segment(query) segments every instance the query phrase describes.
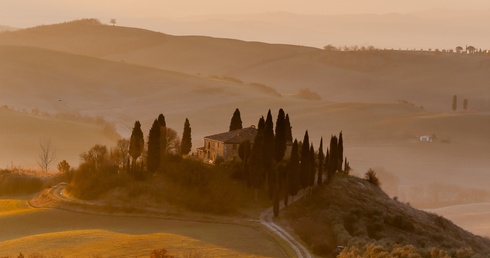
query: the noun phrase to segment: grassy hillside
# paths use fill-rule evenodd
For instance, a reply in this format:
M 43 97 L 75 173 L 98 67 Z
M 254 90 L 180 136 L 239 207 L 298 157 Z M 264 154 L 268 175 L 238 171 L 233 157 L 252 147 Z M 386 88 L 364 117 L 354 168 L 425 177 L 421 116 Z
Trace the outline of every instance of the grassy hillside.
M 338 176 L 333 181 L 298 203 L 286 209 L 280 222 L 293 229 L 317 254 L 326 255 L 334 252 L 338 244 L 347 247 L 340 257 L 349 257 L 356 254 L 366 257 L 370 251 L 376 257 L 393 257 L 396 252 L 415 255 L 409 257 L 444 257 L 442 256 L 431 256 L 435 249 L 443 250 L 452 257 L 469 257 L 478 253 L 483 258 L 490 254 L 490 240 L 477 236 L 465 231 L 443 217 L 412 208 L 409 204 L 403 203 L 386 195 L 381 189 L 362 179 L 351 177 L 342 177 Z
M 490 99 L 490 65 L 489 56 L 445 54 L 425 51 L 326 51 L 315 48 L 194 36 L 174 36 L 142 29 L 103 25 L 93 19 L 38 27 L 0 34 L 0 104 L 22 109 L 95 116 L 101 116 L 114 123 L 122 135 L 128 137 L 135 120 L 140 120 L 145 136 L 157 114 L 164 113 L 169 126 L 180 134 L 186 117 L 190 119 L 194 149 L 202 146 L 204 136 L 227 131 L 232 112 L 239 107 L 244 126 L 255 125 L 262 114 L 284 108 L 291 118 L 294 138 L 301 139 L 306 129 L 310 131 L 310 138 L 317 147 L 320 138 L 343 131 L 345 136 L 346 154 L 358 176 L 371 168 L 376 168 L 389 195 L 411 202 L 414 206 L 428 208 L 490 201 L 490 193 L 487 188 L 490 146 L 489 123 Z M 13 162 L 21 164 L 34 160 L 36 146 L 25 147 L 10 144 L 9 149 L 25 155 L 18 158 L 7 157 L 3 164 Z M 420 143 L 418 136 L 435 134 L 439 140 L 432 143 Z M 458 111 L 452 112 L 451 106 L 453 94 L 458 96 Z M 462 110 L 463 99 L 469 100 L 468 110 Z M 81 150 L 87 150 L 93 143 Z
M 350 52 L 330 51 L 302 46 L 271 44 L 197 36 L 175 36 L 134 28 L 103 25 L 94 20 L 82 20 L 62 24 L 42 26 L 13 32 L 0 34 L 0 45 L 13 45 L 32 46 L 112 60 L 119 61 L 186 73 L 210 76 L 214 75 L 233 77 L 245 82 L 259 82 L 270 86 L 285 94 L 295 94 L 301 89 L 308 88 L 319 94 L 322 99 L 331 101 L 354 102 L 392 102 L 404 100 L 434 111 L 449 111 L 451 98 L 455 94 L 470 100 L 471 110 L 490 110 L 490 102 L 488 91 L 490 61 L 488 56 L 468 56 L 452 54 L 437 54 L 433 52 L 401 51 L 358 51 Z
M 52 170 L 57 171 L 56 165 L 63 159 L 67 160 L 72 166 L 77 166 L 79 162 L 79 155 L 93 145 L 97 143 L 104 144 L 110 146 L 114 145 L 117 137 L 112 129 L 107 127 L 103 124 L 91 123 L 69 119 L 37 115 L 13 111 L 4 107 L 0 109 L 0 120 L 3 126 L 0 127 L 0 167 L 4 168 L 9 166 L 39 169 L 37 162 L 38 157 L 41 152 L 40 141 L 47 140 L 51 140 L 52 147 L 56 150 L 56 158 L 50 168 Z

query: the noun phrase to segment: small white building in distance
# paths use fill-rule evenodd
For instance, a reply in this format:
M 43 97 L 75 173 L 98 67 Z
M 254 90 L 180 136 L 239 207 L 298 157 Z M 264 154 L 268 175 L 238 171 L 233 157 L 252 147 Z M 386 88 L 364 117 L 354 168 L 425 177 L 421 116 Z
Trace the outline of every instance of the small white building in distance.
M 431 142 L 433 141 L 433 137 L 428 135 L 424 135 L 419 137 L 419 141 L 424 142 Z

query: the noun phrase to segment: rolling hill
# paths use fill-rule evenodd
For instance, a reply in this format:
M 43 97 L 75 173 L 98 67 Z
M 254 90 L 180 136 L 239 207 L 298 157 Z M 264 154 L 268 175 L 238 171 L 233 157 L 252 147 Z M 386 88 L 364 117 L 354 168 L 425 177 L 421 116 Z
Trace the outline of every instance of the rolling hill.
M 95 20 L 88 19 L 61 24 L 43 26 L 0 34 L 0 45 L 14 45 L 31 46 L 128 63 L 202 76 L 225 76 L 235 78 L 244 82 L 257 82 L 273 87 L 285 94 L 293 94 L 304 88 L 308 88 L 317 93 L 325 100 L 340 102 L 395 102 L 401 100 L 408 101 L 432 111 L 449 111 L 451 96 L 455 94 L 469 98 L 473 109 L 489 111 L 490 107 L 488 92 L 490 62 L 487 56 L 436 55 L 432 52 L 381 51 L 367 52 L 348 52 L 326 51 L 314 48 L 290 45 L 270 44 L 197 36 L 175 36 L 134 28 L 102 25 Z
M 0 119 L 3 125 L 0 128 L 0 168 L 4 168 L 13 166 L 19 168 L 38 169 L 37 160 L 41 152 L 40 143 L 46 140 L 51 142 L 51 146 L 55 149 L 56 157 L 53 163 L 50 167 L 50 171 L 57 171 L 56 165 L 62 160 L 66 160 L 72 166 L 78 166 L 79 158 L 79 154 L 86 151 L 95 144 L 104 144 L 110 146 L 114 145 L 118 137 L 113 130 L 107 127 L 103 124 L 98 124 L 77 119 L 69 119 L 43 115 L 36 115 L 28 113 L 13 111 L 3 106 L 0 110 Z
M 0 34 L 0 105 L 7 105 L 17 110 L 30 110 L 35 109 L 53 114 L 68 113 L 83 116 L 101 116 L 114 124 L 123 137 L 128 137 L 135 120 L 141 120 L 145 136 L 153 120 L 162 112 L 166 117 L 167 124 L 180 134 L 186 117 L 191 121 L 193 149 L 201 146 L 203 137 L 227 130 L 231 116 L 236 107 L 240 109 L 244 127 L 255 123 L 270 109 L 275 113 L 281 107 L 290 115 L 295 138 L 301 139 L 305 130 L 309 130 L 311 139 L 316 148 L 320 138 L 343 131 L 345 139 L 346 155 L 358 176 L 373 167 L 378 171 L 388 193 L 416 206 L 427 208 L 490 201 L 490 194 L 487 188 L 490 146 L 489 126 L 490 94 L 490 56 L 445 54 L 425 51 L 327 51 L 315 48 L 290 45 L 274 44 L 197 36 L 176 36 L 135 28 L 102 25 L 95 20 L 83 20 L 61 24 L 42 26 Z M 432 143 L 420 143 L 418 136 L 435 134 L 439 140 Z M 451 110 L 452 95 L 458 95 L 459 107 L 457 113 Z M 469 110 L 462 110 L 462 99 L 469 99 Z M 78 159 L 78 153 L 72 152 L 70 160 Z

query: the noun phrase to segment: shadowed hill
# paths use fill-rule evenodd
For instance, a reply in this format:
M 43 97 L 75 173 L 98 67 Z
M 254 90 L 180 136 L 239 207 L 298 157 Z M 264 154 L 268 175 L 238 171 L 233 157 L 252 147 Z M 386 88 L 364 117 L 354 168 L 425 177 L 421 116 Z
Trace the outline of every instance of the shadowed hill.
M 490 240 L 472 234 L 462 229 L 443 217 L 413 208 L 407 204 L 389 198 L 383 191 L 364 180 L 352 177 L 342 177 L 338 176 L 334 180 L 303 200 L 285 210 L 285 216 L 281 222 L 288 224 L 319 254 L 327 254 L 334 251 L 338 244 L 347 247 L 341 257 L 350 257 L 355 256 L 355 250 L 361 251 L 358 255 L 365 258 L 368 254 L 361 255 L 368 245 L 380 246 L 376 250 L 374 257 L 395 257 L 394 250 L 405 252 L 405 255 L 417 253 L 423 257 L 443 257 L 441 256 L 430 256 L 433 248 L 444 250 L 452 257 L 470 257 L 476 253 L 484 257 L 490 254 Z M 383 251 L 388 253 L 383 256 Z

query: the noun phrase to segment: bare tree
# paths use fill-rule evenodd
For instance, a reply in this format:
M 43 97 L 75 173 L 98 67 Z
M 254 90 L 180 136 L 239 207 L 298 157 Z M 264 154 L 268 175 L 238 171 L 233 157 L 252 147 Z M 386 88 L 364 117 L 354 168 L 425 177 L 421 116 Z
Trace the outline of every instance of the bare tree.
M 120 139 L 119 141 L 118 139 L 116 146 L 115 146 L 110 149 L 110 153 L 109 155 L 110 159 L 112 162 L 120 167 L 124 167 L 126 164 L 129 154 L 128 155 L 129 149 L 129 147 L 130 143 L 128 139 Z
M 112 19 L 111 17 L 110 22 L 114 27 L 116 25 L 117 21 L 117 19 L 113 18 Z
M 174 129 L 166 127 L 164 127 L 165 132 L 164 134 L 165 138 L 164 141 L 161 141 L 161 151 L 164 155 L 165 156 L 168 154 L 177 154 L 180 152 L 181 142 L 179 138 L 178 134 Z
M 54 161 L 56 158 L 56 151 L 52 145 L 51 140 L 49 139 L 43 139 L 38 143 L 40 144 L 41 152 L 38 157 L 37 163 L 41 168 L 43 172 L 47 172 L 48 171 L 50 166 Z

